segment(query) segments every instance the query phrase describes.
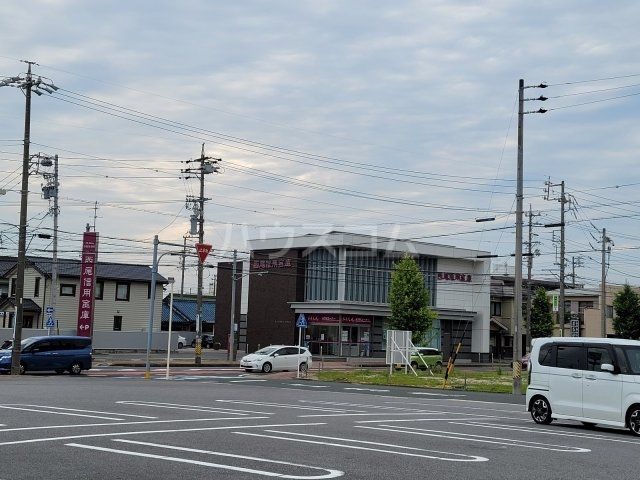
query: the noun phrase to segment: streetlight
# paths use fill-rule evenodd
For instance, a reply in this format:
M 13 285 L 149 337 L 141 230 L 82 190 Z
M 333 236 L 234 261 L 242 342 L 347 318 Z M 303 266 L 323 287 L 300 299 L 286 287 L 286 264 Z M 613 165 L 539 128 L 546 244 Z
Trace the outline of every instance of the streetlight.
M 28 183 L 30 160 L 29 152 L 30 138 L 31 92 L 41 96 L 45 92 L 52 94 L 58 89 L 51 81 L 47 82 L 40 77 L 32 78 L 32 65 L 38 65 L 34 62 L 22 61 L 28 64 L 28 70 L 25 76 L 8 77 L 0 80 L 0 86 L 12 86 L 23 90 L 25 95 L 25 112 L 24 135 L 21 193 L 19 228 L 19 233 L 16 286 L 16 312 L 14 324 L 11 369 L 11 375 L 20 375 L 20 360 L 23 320 L 24 275 L 26 260 L 26 229 L 27 217 Z
M 166 375 L 166 380 L 169 380 L 170 366 L 171 339 L 172 331 L 172 320 L 173 298 L 173 289 L 175 281 L 174 277 L 168 277 L 168 281 L 170 285 L 170 296 L 169 317 L 167 349 Z

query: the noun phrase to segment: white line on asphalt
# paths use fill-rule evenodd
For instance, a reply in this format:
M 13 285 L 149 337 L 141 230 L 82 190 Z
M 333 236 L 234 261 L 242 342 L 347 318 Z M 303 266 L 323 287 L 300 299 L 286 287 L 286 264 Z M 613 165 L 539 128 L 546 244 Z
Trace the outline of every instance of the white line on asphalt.
M 178 404 L 162 402 L 130 401 L 117 401 L 118 404 L 132 405 L 153 407 L 160 408 L 190 410 L 194 410 L 212 413 L 225 413 L 237 415 L 259 414 L 260 415 L 271 415 L 271 412 L 239 410 L 240 409 L 232 409 L 217 407 Z
M 433 407 L 450 408 L 470 410 L 479 410 L 486 411 L 488 407 L 479 407 L 445 404 L 428 402 L 430 403 L 425 403 L 401 401 L 386 401 L 385 404 L 394 404 L 399 403 L 403 405 L 418 405 L 424 407 Z M 494 403 L 497 405 L 510 405 L 516 408 L 512 409 L 513 410 L 491 408 L 491 411 L 504 413 L 521 414 L 528 416 L 528 414 L 523 405 L 499 403 Z M 438 398 L 440 399 L 432 399 L 436 401 L 446 400 L 444 399 Z M 460 401 L 455 399 L 445 399 L 451 401 Z M 481 402 L 483 403 L 487 403 L 491 404 L 491 402 Z M 429 401 L 431 399 L 425 399 L 425 401 Z
M 356 416 L 401 416 L 420 415 L 431 414 L 428 412 L 386 412 L 378 412 L 356 413 L 348 413 L 326 414 L 313 414 L 297 415 L 301 418 L 316 417 L 327 417 Z M 404 421 L 414 421 L 414 419 L 409 420 L 401 420 Z M 378 422 L 385 421 L 380 419 L 376 421 Z M 443 411 L 438 413 L 444 413 Z
M 507 438 L 485 436 L 446 431 L 431 430 L 408 427 L 385 425 L 380 425 L 377 427 L 359 425 L 354 428 L 359 428 L 390 432 L 433 437 L 444 438 L 451 440 L 459 440 L 510 446 L 572 453 L 587 453 L 592 450 L 578 447 L 548 444 L 537 442 Z
M 109 420 L 120 421 L 124 419 L 120 418 L 110 417 L 83 414 L 66 412 L 60 412 L 45 410 L 40 410 L 32 408 L 17 407 L 2 405 L 0 405 L 0 408 L 15 410 L 25 411 L 37 413 L 44 413 L 58 415 L 62 415 L 83 417 L 100 419 L 105 420 Z
M 611 436 L 592 433 L 567 433 L 555 430 L 552 431 L 543 427 L 527 427 L 517 426 L 517 431 L 521 432 L 534 433 L 544 435 L 551 435 L 573 437 L 599 441 L 604 440 L 608 442 L 628 443 L 630 444 L 639 445 L 640 441 L 624 440 L 617 439 Z M 457 422 L 449 421 L 449 423 L 453 424 L 479 427 L 513 431 L 513 426 L 502 426 L 483 423 L 480 421 L 471 421 L 467 422 L 468 419 L 464 419 L 466 422 Z
M 361 410 L 340 409 L 319 407 L 315 407 L 297 406 L 289 404 L 282 404 L 266 402 L 249 401 L 239 400 L 222 400 L 218 399 L 217 402 L 227 403 L 242 404 L 260 406 L 276 407 L 283 408 L 292 409 L 311 410 L 327 412 L 338 413 L 346 413 L 350 412 L 357 413 L 361 413 Z
M 230 383 L 253 382 L 265 382 L 268 380 L 262 379 L 241 379 L 239 380 L 231 380 Z
M 389 392 L 389 390 L 385 389 L 372 389 L 368 388 L 350 387 L 344 387 L 344 390 L 362 391 L 373 392 Z
M 268 432 L 286 435 L 287 436 L 270 435 L 247 432 L 231 432 L 236 434 L 298 442 L 325 445 L 341 448 L 371 451 L 400 455 L 456 462 L 475 462 L 488 461 L 488 458 L 478 456 L 424 449 L 420 448 L 360 440 L 312 435 L 272 430 L 264 430 Z M 427 452 L 433 454 L 440 454 L 459 458 L 450 458 L 433 455 L 429 455 L 417 452 Z M 346 443 L 338 443 L 328 442 L 324 440 L 333 440 Z M 386 449 L 377 447 L 388 447 L 395 450 Z M 376 447 L 368 447 L 361 445 L 371 445 Z M 308 437 L 306 438 L 293 438 L 293 436 L 300 437 Z M 312 440 L 307 438 L 320 439 L 318 440 Z M 356 445 L 346 444 L 350 442 Z
M 379 409 L 383 410 L 402 411 L 409 411 L 417 413 L 431 413 L 427 410 L 418 410 L 411 408 L 406 408 L 386 406 L 375 405 L 369 404 L 361 404 L 346 402 L 317 401 L 313 400 L 299 400 L 300 403 L 320 404 L 324 405 L 343 406 L 347 406 L 365 408 Z
M 433 396 L 444 397 L 463 397 L 467 395 L 451 394 L 441 393 L 421 392 L 409 392 L 410 394 L 415 395 Z
M 471 413 L 453 412 L 423 412 L 422 414 L 434 414 L 451 415 L 445 419 L 449 421 L 460 420 L 465 420 L 463 421 L 471 420 L 466 417 L 471 417 L 471 419 L 486 420 L 498 419 L 502 420 L 525 421 L 529 421 L 529 420 L 517 418 L 500 416 L 484 415 Z M 429 421 L 433 419 L 392 419 L 387 422 L 404 422 L 425 421 Z M 383 422 L 387 420 L 372 421 L 357 421 L 354 423 L 368 423 Z M 455 418 L 456 414 L 462 416 L 462 418 Z M 521 428 L 519 425 L 517 428 Z
M 292 386 L 296 386 L 312 388 L 326 388 L 329 386 L 323 385 L 316 385 L 300 383 L 289 383 L 288 385 Z
M 116 415 L 120 416 L 151 419 L 156 419 L 159 417 L 119 413 L 99 411 L 86 410 L 82 409 L 75 409 L 42 405 L 36 405 L 22 404 L 19 406 L 27 407 L 32 407 L 49 409 L 79 412 L 90 413 L 94 413 L 110 415 Z M 19 405 L 13 405 L 9 404 L 12 406 L 17 406 Z
M 78 435 L 58 437 L 49 437 L 21 440 L 1 442 L 0 446 L 25 444 L 64 440 L 69 440 L 87 438 L 123 436 L 145 434 L 174 433 L 192 432 L 235 429 L 252 428 L 284 427 L 309 426 L 326 425 L 326 423 L 295 423 L 293 424 L 255 425 L 210 427 L 202 427 L 178 429 L 151 430 L 94 434 Z M 212 421 L 233 420 L 232 421 L 265 419 L 269 417 L 254 417 L 250 418 L 228 418 L 212 419 Z M 132 422 L 129 424 L 146 423 L 161 423 L 159 422 Z M 115 424 L 117 426 L 126 424 Z
M 67 446 L 119 454 L 149 458 L 155 459 L 196 465 L 240 472 L 267 476 L 291 479 L 317 479 L 315 480 L 335 478 L 344 475 L 342 471 L 286 462 L 280 462 L 238 455 L 224 454 L 226 456 L 244 459 L 249 459 L 266 463 L 277 463 L 292 466 L 296 466 L 314 470 L 319 470 L 328 473 L 321 475 L 289 475 L 270 471 L 253 469 L 242 467 L 214 463 L 175 457 L 137 452 L 87 445 L 72 443 L 67 444 Z M 215 455 L 220 453 L 216 452 L 199 451 L 199 452 Z M 168 446 L 164 448 L 172 448 Z
M 125 368 L 123 369 L 119 369 L 116 371 L 123 372 L 130 372 L 128 371 L 134 372 L 139 370 L 141 369 L 129 368 Z

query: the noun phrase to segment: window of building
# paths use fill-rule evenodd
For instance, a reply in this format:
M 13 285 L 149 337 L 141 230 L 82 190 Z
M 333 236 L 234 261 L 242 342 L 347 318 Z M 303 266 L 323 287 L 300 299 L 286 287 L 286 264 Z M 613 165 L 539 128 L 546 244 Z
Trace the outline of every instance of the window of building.
M 12 277 L 11 282 L 10 291 L 10 295 L 11 297 L 15 297 L 16 293 L 16 279 Z
M 94 294 L 94 298 L 97 300 L 103 300 L 104 290 L 104 281 L 96 281 L 95 283 Z
M 609 318 L 613 318 L 614 316 L 614 310 L 613 306 L 609 305 L 606 305 L 606 317 Z
M 122 329 L 122 316 L 114 316 L 113 330 L 116 331 L 121 331 Z
M 592 301 L 579 301 L 578 306 L 578 310 L 581 315 L 583 313 L 585 309 L 594 307 L 594 302 Z
M 490 306 L 491 310 L 490 316 L 501 316 L 501 306 L 502 306 L 501 302 L 491 302 Z
M 126 282 L 116 282 L 116 288 L 115 301 L 130 301 L 130 283 Z
M 39 297 L 40 285 L 40 277 L 36 277 L 38 278 L 35 278 L 34 293 L 34 297 Z
M 76 292 L 76 285 L 74 284 L 60 284 L 60 296 L 75 296 Z

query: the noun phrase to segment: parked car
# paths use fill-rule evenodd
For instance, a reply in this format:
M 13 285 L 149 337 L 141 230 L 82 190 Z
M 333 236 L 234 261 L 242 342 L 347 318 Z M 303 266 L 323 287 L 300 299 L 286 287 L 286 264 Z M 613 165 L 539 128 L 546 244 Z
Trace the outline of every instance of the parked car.
M 521 362 L 522 366 L 522 370 L 527 371 L 529 367 L 530 355 L 530 353 L 528 353 L 522 357 Z
M 410 361 L 411 365 L 414 369 L 418 368 L 424 370 L 428 368 L 434 368 L 438 369 L 442 367 L 443 363 L 443 357 L 441 352 L 435 348 L 419 347 L 411 354 Z
M 550 424 L 554 419 L 579 421 L 588 427 L 600 424 L 618 427 L 626 427 L 635 435 L 640 436 L 640 342 L 626 339 L 576 337 L 550 337 L 534 339 L 530 360 L 529 381 L 526 396 L 526 404 L 534 422 L 541 424 Z
M 207 334 L 203 334 L 201 337 L 201 344 L 203 348 L 212 348 L 216 349 L 216 350 L 220 348 L 220 346 L 219 342 L 215 342 L 214 339 L 213 335 Z M 196 342 L 195 338 L 194 338 L 191 343 L 191 347 L 195 347 L 196 346 Z
M 60 374 L 68 370 L 71 374 L 78 375 L 81 371 L 92 369 L 92 350 L 91 339 L 86 337 L 66 336 L 45 336 L 43 337 L 31 337 L 21 341 L 20 374 L 29 371 L 46 371 L 50 370 Z M 0 372 L 11 372 L 11 350 L 0 350 Z
M 12 340 L 4 340 L 0 346 L 0 350 L 11 349 L 13 344 Z
M 178 349 L 182 349 L 186 344 L 186 338 L 182 336 L 178 335 L 178 341 L 177 345 Z
M 248 372 L 253 371 L 260 371 L 267 373 L 274 371 L 296 371 L 299 363 L 300 372 L 306 372 L 312 363 L 312 356 L 308 349 L 304 347 L 279 345 L 273 345 L 261 349 L 251 354 L 244 356 L 240 361 L 240 367 L 244 369 Z

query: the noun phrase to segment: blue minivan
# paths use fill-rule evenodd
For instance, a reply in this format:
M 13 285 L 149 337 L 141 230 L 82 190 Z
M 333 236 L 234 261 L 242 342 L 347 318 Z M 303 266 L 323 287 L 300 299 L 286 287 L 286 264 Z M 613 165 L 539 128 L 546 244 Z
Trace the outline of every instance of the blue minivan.
M 25 339 L 21 342 L 21 354 L 20 361 L 21 373 L 28 371 L 54 371 L 60 374 L 68 371 L 75 376 L 82 371 L 92 369 L 92 351 L 91 338 L 74 336 L 43 336 L 41 337 L 32 337 Z M 0 350 L 0 372 L 11 372 L 11 350 Z

